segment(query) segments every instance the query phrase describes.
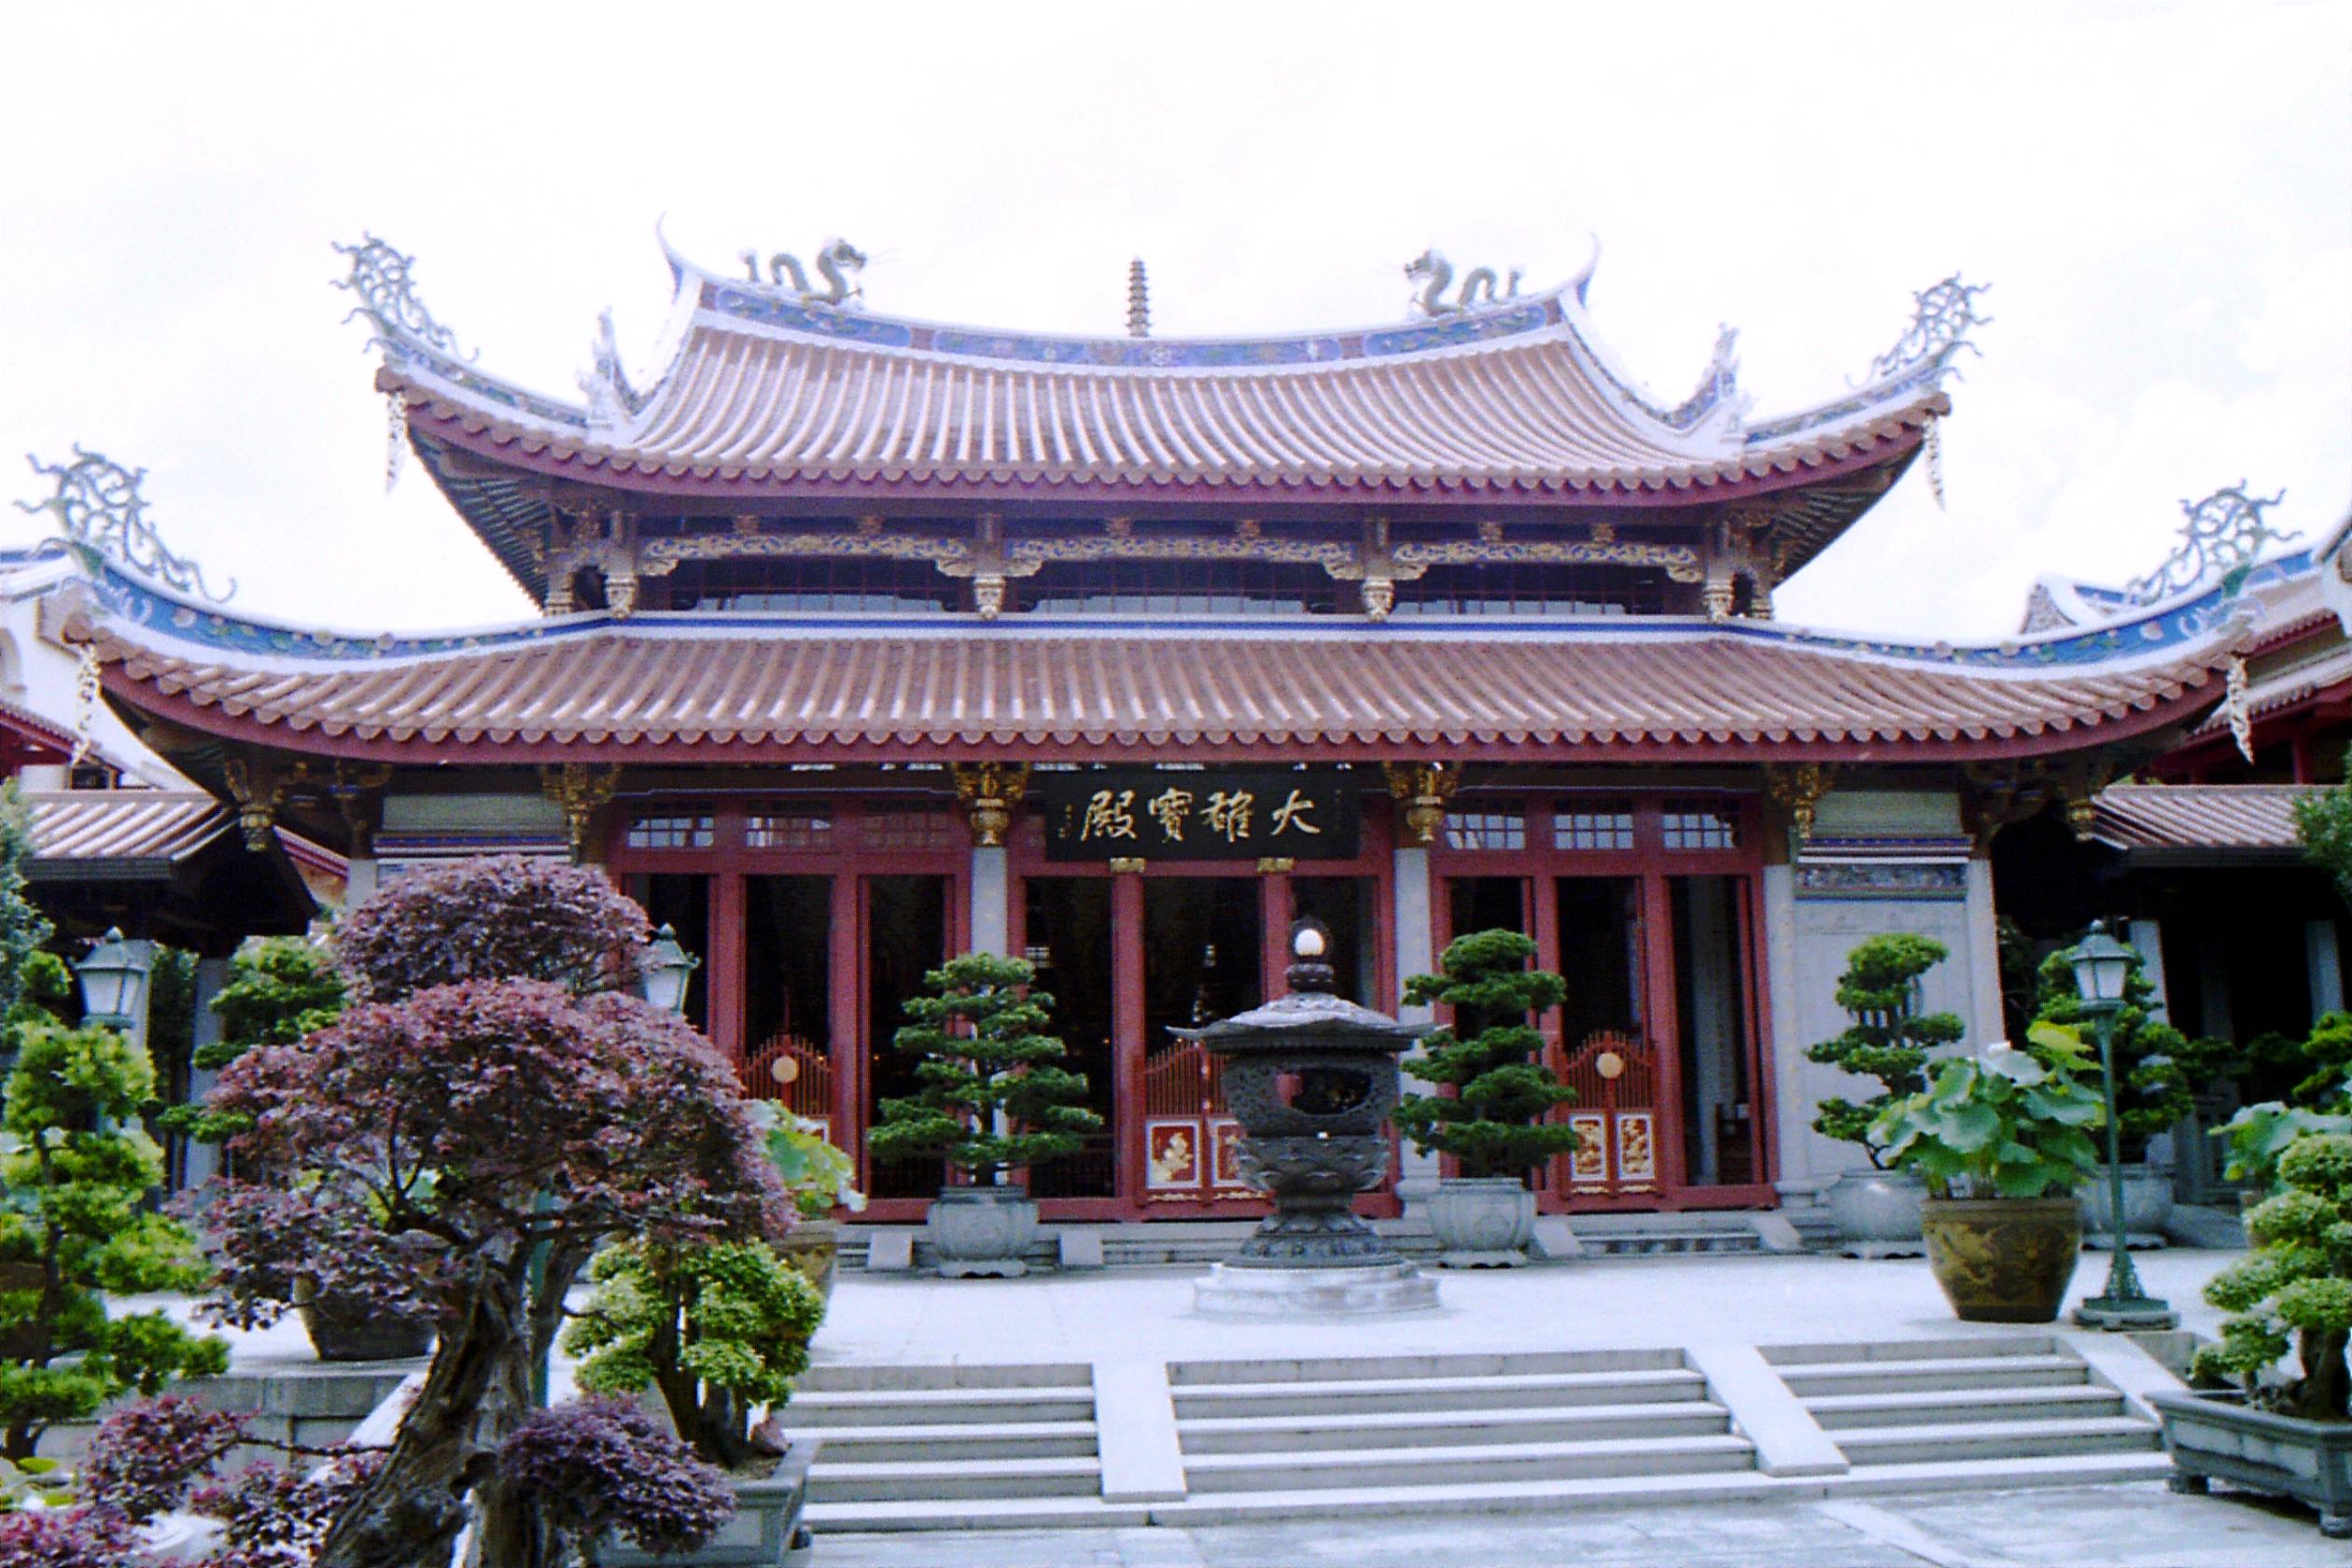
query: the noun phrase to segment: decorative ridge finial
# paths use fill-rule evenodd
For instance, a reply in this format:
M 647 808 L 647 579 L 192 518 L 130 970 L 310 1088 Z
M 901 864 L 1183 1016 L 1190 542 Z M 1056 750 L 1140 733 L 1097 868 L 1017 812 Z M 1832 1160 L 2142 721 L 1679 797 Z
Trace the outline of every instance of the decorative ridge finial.
M 2123 592 L 2128 604 L 2146 607 L 2193 588 L 2213 577 L 2227 578 L 2253 565 L 2264 543 L 2291 541 L 2301 535 L 2269 528 L 2261 513 L 2284 499 L 2284 490 L 2267 499 L 2250 496 L 2243 480 L 2196 501 L 2179 501 L 2187 521 L 2179 530 L 2180 543 L 2156 569 L 2128 583 Z
M 1867 385 L 1882 382 L 1924 366 L 1939 374 L 1961 347 L 1981 356 L 1981 351 L 1965 336 L 1970 327 L 1991 324 L 1992 319 L 1976 315 L 1973 297 L 1988 290 L 1989 285 L 1967 286 L 1958 272 L 1914 295 L 1914 315 L 1909 327 L 1896 343 L 1871 362 Z
M 1144 339 L 1150 336 L 1150 316 L 1145 262 L 1139 257 L 1131 260 L 1128 272 L 1128 299 L 1127 323 L 1127 334 L 1132 338 Z
M 333 249 L 353 259 L 348 275 L 332 286 L 357 294 L 359 301 L 344 319 L 365 315 L 384 335 L 436 351 L 470 359 L 475 357 L 460 351 L 455 333 L 436 320 L 415 294 L 413 278 L 413 257 L 402 253 L 372 233 L 363 233 L 363 242 L 356 246 L 335 242 Z
M 147 470 L 127 469 L 100 455 L 75 445 L 72 464 L 49 465 L 28 454 L 34 471 L 55 479 L 55 494 L 45 501 L 17 501 L 18 509 L 29 512 L 50 511 L 63 536 L 75 545 L 111 559 L 137 574 L 155 579 L 182 591 L 191 591 L 215 603 L 225 603 L 236 591 L 234 579 L 224 593 L 213 594 L 196 564 L 167 550 L 146 517 L 139 487 Z

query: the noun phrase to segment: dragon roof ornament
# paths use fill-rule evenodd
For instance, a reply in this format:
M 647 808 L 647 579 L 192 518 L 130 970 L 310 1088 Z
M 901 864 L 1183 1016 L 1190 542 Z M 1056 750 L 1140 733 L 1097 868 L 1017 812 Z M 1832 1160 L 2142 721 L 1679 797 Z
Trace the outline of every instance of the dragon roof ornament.
M 2252 566 L 2264 543 L 2295 540 L 2301 534 L 2272 530 L 2262 517 L 2263 511 L 2284 500 L 2284 491 L 2266 498 L 2250 496 L 2244 481 L 2195 501 L 2179 502 L 2187 520 L 2179 531 L 2180 544 L 2156 569 L 2129 582 L 2123 591 L 2124 602 L 2134 606 L 2152 605 L 2218 579 L 2224 582 Z
M 1966 285 L 1958 272 L 1914 295 L 1914 315 L 1908 329 L 1893 346 L 1871 361 L 1869 383 L 1884 382 L 1924 367 L 1932 374 L 1942 371 L 1959 349 L 1981 353 L 1965 335 L 1971 327 L 1990 324 L 1992 319 L 1976 314 L 1973 298 L 1989 289 L 1990 285 Z
M 50 511 L 66 539 L 77 548 L 111 559 L 135 573 L 184 592 L 195 592 L 217 605 L 233 596 L 237 585 L 232 579 L 225 592 L 213 594 L 196 563 L 168 551 L 146 517 L 139 487 L 147 470 L 127 469 L 76 444 L 74 463 L 48 465 L 28 455 L 34 471 L 55 479 L 55 493 L 46 500 L 16 502 L 26 512 Z
M 344 319 L 365 315 L 383 334 L 447 355 L 473 358 L 459 349 L 455 332 L 436 320 L 418 297 L 413 283 L 413 259 L 371 232 L 357 246 L 335 242 L 333 249 L 351 258 L 350 273 L 332 286 L 357 294 L 358 302 Z

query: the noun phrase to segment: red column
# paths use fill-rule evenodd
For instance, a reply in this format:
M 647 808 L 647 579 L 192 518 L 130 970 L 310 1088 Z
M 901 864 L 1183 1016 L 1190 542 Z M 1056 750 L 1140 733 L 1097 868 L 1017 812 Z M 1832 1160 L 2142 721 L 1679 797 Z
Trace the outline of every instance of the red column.
M 1260 875 L 1261 953 L 1261 993 L 1267 1000 L 1283 993 L 1286 987 L 1285 975 L 1290 960 L 1289 935 L 1294 911 L 1294 898 L 1289 873 L 1270 872 Z
M 1112 878 L 1111 921 L 1113 941 L 1114 1119 L 1116 1133 L 1117 1196 L 1129 1205 L 1141 1205 L 1145 1190 L 1143 1064 L 1149 1043 L 1143 1038 L 1145 1025 L 1143 886 L 1141 874 L 1122 872 Z
M 746 1040 L 745 881 L 739 874 L 721 873 L 710 877 L 709 952 L 706 957 L 707 1015 L 711 1042 L 739 1064 L 746 1058 L 750 1043 Z
M 834 1075 L 835 1116 L 834 1142 L 851 1154 L 872 1185 L 864 1146 L 864 1113 L 870 1071 L 863 1026 L 865 978 L 864 903 L 861 879 L 847 872 L 829 877 L 828 1031 Z

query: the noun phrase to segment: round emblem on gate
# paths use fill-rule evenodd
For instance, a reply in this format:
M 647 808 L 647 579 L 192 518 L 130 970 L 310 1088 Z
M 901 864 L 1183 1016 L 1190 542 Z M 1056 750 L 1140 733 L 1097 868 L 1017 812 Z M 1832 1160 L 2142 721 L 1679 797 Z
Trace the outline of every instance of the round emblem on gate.
M 1615 1051 L 1604 1051 L 1598 1055 L 1593 1061 L 1594 1070 L 1605 1080 L 1614 1080 L 1621 1075 L 1625 1069 L 1625 1059 Z

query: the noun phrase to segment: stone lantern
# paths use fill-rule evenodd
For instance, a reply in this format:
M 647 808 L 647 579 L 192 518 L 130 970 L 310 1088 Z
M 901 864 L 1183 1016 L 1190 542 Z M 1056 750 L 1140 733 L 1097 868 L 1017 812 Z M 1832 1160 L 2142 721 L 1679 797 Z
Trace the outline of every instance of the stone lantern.
M 1388 1167 L 1391 1144 L 1382 1128 L 1399 1096 L 1398 1058 L 1428 1026 L 1407 1024 L 1334 995 L 1325 931 L 1310 919 L 1294 931 L 1287 993 L 1255 1009 L 1199 1029 L 1174 1031 L 1219 1056 L 1225 1103 L 1241 1127 L 1238 1163 L 1244 1182 L 1271 1197 L 1275 1209 L 1235 1255 L 1196 1284 L 1196 1309 L 1206 1316 L 1253 1317 L 1320 1313 L 1379 1313 L 1432 1309 L 1437 1305 L 1436 1284 L 1401 1258 L 1351 1207 L 1355 1195 L 1378 1186 Z

